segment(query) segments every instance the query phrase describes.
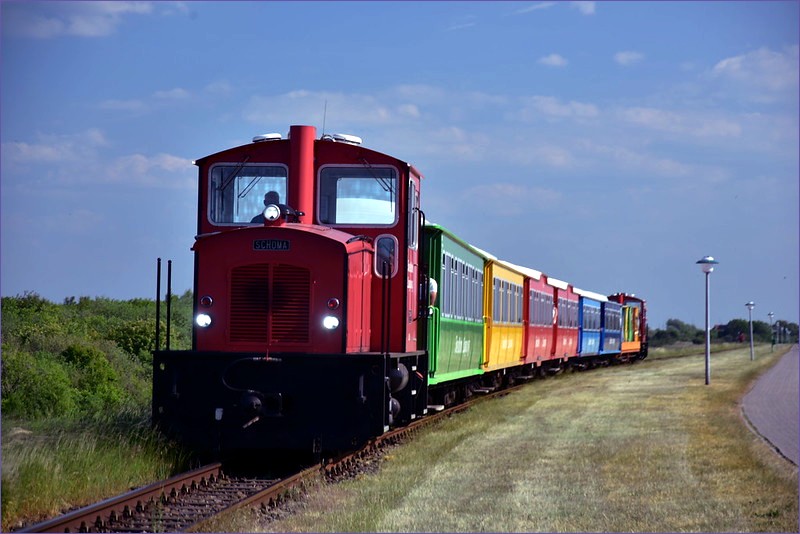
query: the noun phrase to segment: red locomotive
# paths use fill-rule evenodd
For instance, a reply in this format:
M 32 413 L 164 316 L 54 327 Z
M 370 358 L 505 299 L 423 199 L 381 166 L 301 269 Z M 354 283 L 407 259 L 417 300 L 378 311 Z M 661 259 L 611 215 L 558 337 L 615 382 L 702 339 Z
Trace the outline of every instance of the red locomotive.
M 417 347 L 420 318 L 419 287 L 420 174 L 409 164 L 362 147 L 353 136 L 326 136 L 318 140 L 313 126 L 292 126 L 287 140 L 276 135 L 199 159 L 198 233 L 195 243 L 195 325 L 192 351 L 156 351 L 154 361 L 153 421 L 199 450 L 213 444 L 224 450 L 255 448 L 326 451 L 347 449 L 387 430 L 390 425 L 408 421 L 426 413 L 427 354 Z

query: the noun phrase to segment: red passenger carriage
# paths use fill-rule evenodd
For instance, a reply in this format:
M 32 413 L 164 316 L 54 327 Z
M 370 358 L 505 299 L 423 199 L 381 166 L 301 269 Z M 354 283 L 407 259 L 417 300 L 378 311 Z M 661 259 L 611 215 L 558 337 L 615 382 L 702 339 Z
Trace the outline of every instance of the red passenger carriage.
M 555 314 L 554 325 L 554 341 L 550 353 L 552 359 L 559 359 L 564 362 L 577 355 L 579 326 L 578 321 L 578 305 L 579 297 L 573 290 L 572 286 L 566 282 L 548 276 L 547 284 L 554 289 Z

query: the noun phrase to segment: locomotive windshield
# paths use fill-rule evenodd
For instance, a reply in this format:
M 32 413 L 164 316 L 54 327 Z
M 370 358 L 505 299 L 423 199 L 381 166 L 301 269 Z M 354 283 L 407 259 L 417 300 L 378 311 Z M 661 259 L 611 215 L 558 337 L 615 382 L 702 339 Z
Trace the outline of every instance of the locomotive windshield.
M 392 225 L 396 222 L 397 200 L 397 171 L 390 167 L 350 167 L 328 166 L 320 170 L 319 199 L 319 218 L 321 223 L 335 225 Z
M 209 218 L 215 224 L 249 224 L 257 221 L 265 206 L 264 201 L 267 193 L 277 193 L 277 203 L 286 203 L 288 169 L 282 165 L 245 165 L 232 163 L 215 165 L 211 170 L 209 205 Z M 274 202 L 274 194 L 270 194 L 270 199 Z

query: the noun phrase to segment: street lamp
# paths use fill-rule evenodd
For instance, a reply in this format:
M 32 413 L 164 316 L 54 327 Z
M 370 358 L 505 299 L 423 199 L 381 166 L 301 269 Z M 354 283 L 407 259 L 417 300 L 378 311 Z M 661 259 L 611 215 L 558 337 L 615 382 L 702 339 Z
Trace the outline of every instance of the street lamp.
M 774 313 L 770 311 L 767 315 L 769 316 L 770 320 L 771 333 L 772 337 L 771 348 L 771 352 L 774 351 L 775 339 L 775 334 L 773 322 Z
M 753 361 L 754 359 L 753 332 L 752 315 L 752 311 L 755 306 L 754 302 L 750 301 L 744 305 L 748 308 L 749 318 L 750 342 L 750 360 Z
M 714 268 L 719 262 L 711 256 L 705 256 L 696 262 L 705 274 L 705 384 L 709 386 L 710 382 L 710 313 L 709 309 L 710 305 L 709 278 L 710 273 L 713 272 Z

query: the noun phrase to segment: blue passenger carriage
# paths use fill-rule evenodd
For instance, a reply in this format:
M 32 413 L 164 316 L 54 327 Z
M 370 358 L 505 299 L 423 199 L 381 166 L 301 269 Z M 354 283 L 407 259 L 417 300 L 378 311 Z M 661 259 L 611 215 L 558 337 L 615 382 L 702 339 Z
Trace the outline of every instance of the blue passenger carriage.
M 604 295 L 584 290 L 578 288 L 574 288 L 574 292 L 579 296 L 579 302 L 578 306 L 579 316 L 579 328 L 578 353 L 580 357 L 585 357 L 596 356 L 600 354 L 602 349 L 602 306 L 609 300 Z
M 622 336 L 622 304 L 608 300 L 602 304 L 602 321 L 601 354 L 619 354 L 621 350 Z

